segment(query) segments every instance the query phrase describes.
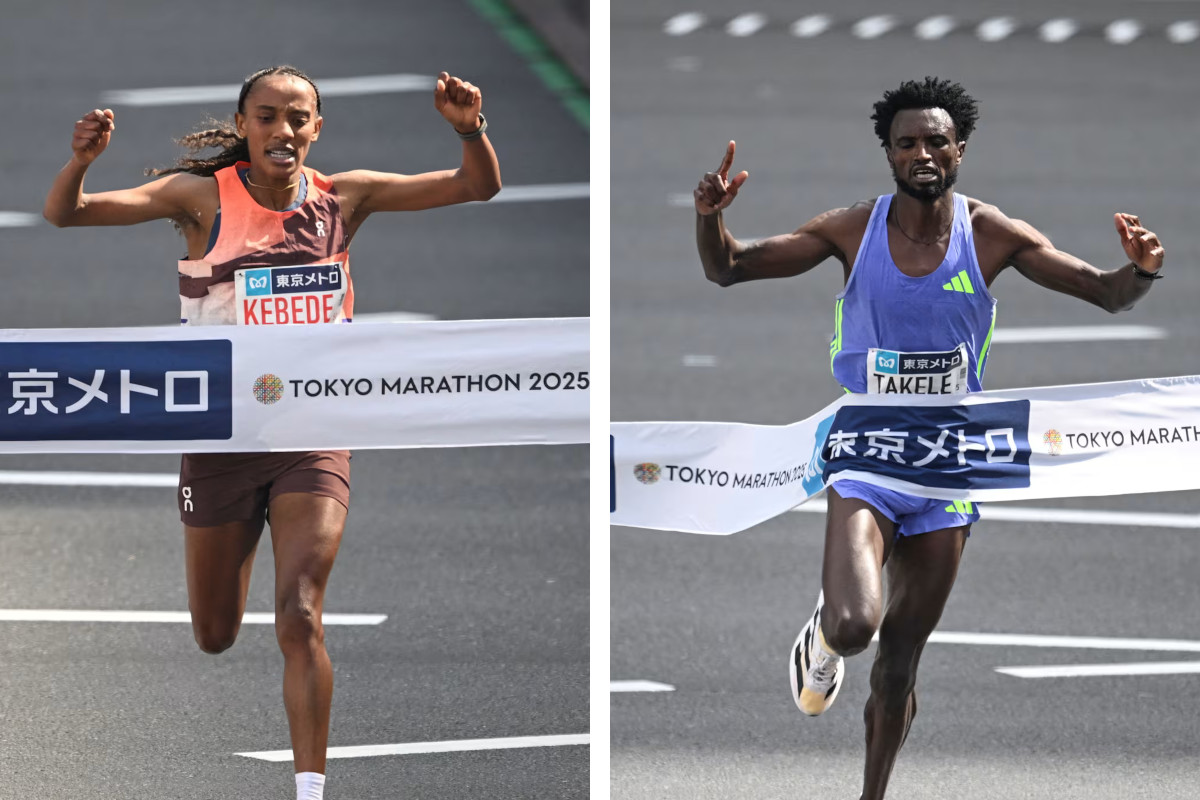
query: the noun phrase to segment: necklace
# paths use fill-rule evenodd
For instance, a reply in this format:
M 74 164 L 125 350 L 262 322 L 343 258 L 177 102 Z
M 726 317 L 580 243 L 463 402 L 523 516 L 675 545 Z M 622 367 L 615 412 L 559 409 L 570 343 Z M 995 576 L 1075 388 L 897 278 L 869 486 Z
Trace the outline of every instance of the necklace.
M 299 185 L 300 181 L 299 179 L 295 182 L 281 188 L 270 187 L 257 184 L 251 181 L 247 172 L 244 176 L 246 183 L 251 186 L 272 191 L 287 191 Z
M 943 231 L 932 241 L 925 241 L 912 237 L 905 231 L 900 223 L 898 213 L 893 205 L 892 210 L 892 217 L 901 233 L 908 239 L 913 242 L 923 246 L 931 246 L 937 244 L 949 231 L 953 224 L 953 216 Z

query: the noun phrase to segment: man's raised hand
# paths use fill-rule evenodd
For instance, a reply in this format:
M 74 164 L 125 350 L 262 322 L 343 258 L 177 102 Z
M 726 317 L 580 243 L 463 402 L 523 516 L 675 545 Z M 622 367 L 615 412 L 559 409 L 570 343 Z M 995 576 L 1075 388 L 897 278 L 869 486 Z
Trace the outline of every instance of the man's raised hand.
M 1157 272 L 1163 265 L 1164 249 L 1156 234 L 1143 227 L 1138 216 L 1124 213 L 1116 213 L 1114 217 L 1115 227 L 1120 234 L 1123 247 L 1130 260 L 1145 272 Z
M 694 193 L 695 206 L 698 214 L 705 216 L 719 212 L 731 203 L 748 177 L 748 171 L 739 172 L 730 182 L 728 175 L 733 162 L 736 145 L 734 141 L 730 141 L 719 169 L 715 172 L 706 173 L 699 183 Z
M 88 165 L 105 150 L 110 140 L 112 132 L 115 128 L 114 115 L 111 109 L 93 109 L 75 123 L 72 147 L 74 160 L 83 165 Z

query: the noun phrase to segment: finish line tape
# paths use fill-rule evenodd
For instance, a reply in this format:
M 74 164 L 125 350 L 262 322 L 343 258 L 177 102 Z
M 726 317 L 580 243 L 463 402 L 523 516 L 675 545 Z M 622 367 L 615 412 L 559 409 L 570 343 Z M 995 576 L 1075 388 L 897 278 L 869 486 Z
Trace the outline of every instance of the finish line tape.
M 987 501 L 1174 491 L 1200 487 L 1200 375 L 1120 382 L 983 392 L 957 396 L 845 395 L 812 417 L 785 427 L 713 422 L 639 422 L 610 424 L 610 522 L 618 525 L 709 534 L 733 534 L 792 509 L 839 479 L 852 479 L 931 499 Z
M 0 330 L 0 453 L 167 452 L 234 452 L 579 443 L 588 441 L 589 375 L 589 326 L 587 318 L 252 327 L 222 327 Z

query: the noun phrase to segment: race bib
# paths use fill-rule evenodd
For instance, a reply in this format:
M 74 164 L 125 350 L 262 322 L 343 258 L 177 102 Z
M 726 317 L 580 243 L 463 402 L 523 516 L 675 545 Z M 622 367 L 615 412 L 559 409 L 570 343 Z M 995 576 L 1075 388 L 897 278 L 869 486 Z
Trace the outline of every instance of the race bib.
M 969 362 L 966 344 L 960 344 L 955 350 L 944 352 L 923 352 L 909 353 L 872 348 L 867 351 L 867 381 L 869 394 L 913 394 L 952 395 L 963 394 L 968 391 L 968 376 Z
M 244 269 L 235 271 L 237 325 L 285 325 L 331 323 L 337 321 L 341 313 L 348 283 L 339 262 L 329 264 Z

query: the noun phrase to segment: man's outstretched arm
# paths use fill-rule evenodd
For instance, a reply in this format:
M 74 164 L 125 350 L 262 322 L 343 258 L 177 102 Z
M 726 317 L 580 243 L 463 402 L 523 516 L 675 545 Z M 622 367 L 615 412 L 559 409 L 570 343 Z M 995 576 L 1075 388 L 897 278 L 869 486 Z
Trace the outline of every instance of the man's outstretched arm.
M 696 231 L 697 246 L 706 277 L 722 286 L 753 280 L 794 276 L 807 271 L 831 256 L 840 254 L 835 245 L 821 235 L 822 225 L 834 212 L 823 214 L 793 233 L 769 238 L 747 245 L 734 238 L 725 227 L 721 211 L 731 203 L 748 177 L 748 173 L 743 171 L 730 180 L 728 176 L 735 152 L 735 142 L 731 141 L 719 169 L 705 174 L 694 192 L 695 207 L 697 212 Z
M 1112 313 L 1130 309 L 1149 291 L 1164 261 L 1164 249 L 1156 234 L 1143 227 L 1137 215 L 1119 213 L 1114 215 L 1114 224 L 1129 262 L 1116 270 L 1101 270 L 1071 255 L 1056 249 L 1045 236 L 1022 221 L 1005 219 L 1011 229 L 1009 233 L 1017 244 L 1009 261 L 1019 272 L 1042 286 L 1083 299 Z

